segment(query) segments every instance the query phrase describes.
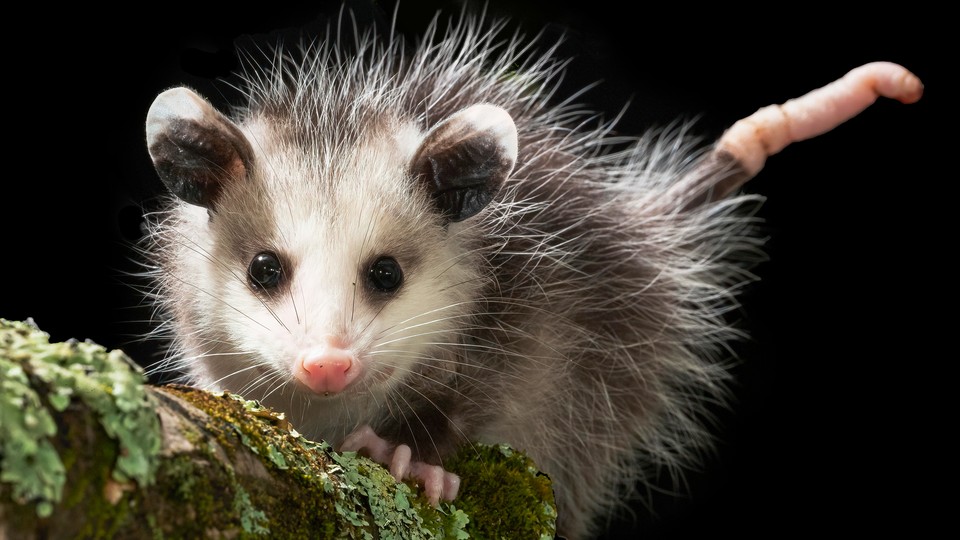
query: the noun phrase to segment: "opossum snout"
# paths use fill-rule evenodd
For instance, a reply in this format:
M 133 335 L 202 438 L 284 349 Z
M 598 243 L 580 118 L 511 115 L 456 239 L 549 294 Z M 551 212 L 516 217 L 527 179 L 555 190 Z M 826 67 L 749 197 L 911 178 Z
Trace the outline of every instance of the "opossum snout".
M 320 345 L 306 349 L 296 356 L 294 367 L 294 377 L 315 393 L 324 395 L 340 393 L 358 378 L 363 371 L 363 364 L 351 350 L 342 346 L 336 339 L 326 337 Z

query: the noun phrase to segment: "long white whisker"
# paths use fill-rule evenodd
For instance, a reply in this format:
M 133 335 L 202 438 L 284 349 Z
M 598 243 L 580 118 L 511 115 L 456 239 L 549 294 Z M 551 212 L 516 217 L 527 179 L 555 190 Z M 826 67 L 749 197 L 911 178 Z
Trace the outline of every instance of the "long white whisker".
M 181 233 L 180 235 L 185 241 L 183 245 L 206 259 L 210 262 L 220 267 L 226 271 L 245 288 L 247 287 L 246 280 L 237 274 L 233 268 L 219 260 L 198 244 Z M 257 293 L 253 295 L 275 320 L 290 334 L 290 331 L 274 311 Z

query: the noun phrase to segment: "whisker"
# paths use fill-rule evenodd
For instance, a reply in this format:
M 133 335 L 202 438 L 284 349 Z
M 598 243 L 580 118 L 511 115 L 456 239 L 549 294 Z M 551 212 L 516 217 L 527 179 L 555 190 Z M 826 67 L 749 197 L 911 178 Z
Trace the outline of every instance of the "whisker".
M 231 266 L 221 261 L 199 245 L 198 243 L 188 238 L 182 233 L 178 233 L 185 241 L 182 245 L 206 259 L 210 262 L 220 267 L 226 271 L 245 288 L 247 288 L 247 280 L 239 276 Z M 254 293 L 253 295 L 275 320 L 290 334 L 290 331 L 274 311 L 263 299 L 260 295 Z
M 407 389 L 411 390 L 419 395 L 438 411 L 458 433 L 465 444 L 469 445 L 476 455 L 479 453 L 470 436 L 463 431 L 458 424 L 453 421 L 436 403 L 427 396 L 415 388 L 408 384 L 403 384 Z M 437 453 L 442 467 L 443 465 L 443 458 L 428 428 L 424 425 L 424 431 L 430 439 L 431 443 L 434 445 L 434 449 Z M 419 416 L 414 410 L 414 413 L 419 421 Z M 420 424 L 423 424 L 422 419 Z

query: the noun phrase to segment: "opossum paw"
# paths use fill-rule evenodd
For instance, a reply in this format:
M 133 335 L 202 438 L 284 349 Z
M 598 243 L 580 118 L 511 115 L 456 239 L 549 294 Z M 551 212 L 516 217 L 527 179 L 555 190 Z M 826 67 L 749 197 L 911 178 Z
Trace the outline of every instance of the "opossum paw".
M 446 501 L 453 501 L 457 496 L 461 481 L 458 475 L 447 471 L 441 466 L 428 464 L 424 462 L 409 462 L 409 477 L 417 480 L 423 487 L 426 497 L 435 507 L 439 502 L 441 498 Z M 405 448 L 408 455 L 410 451 L 406 445 L 399 445 L 398 450 Z
M 441 466 L 418 461 L 411 461 L 412 452 L 408 444 L 394 445 L 377 435 L 370 426 L 365 425 L 358 428 L 344 439 L 340 447 L 340 451 L 356 451 L 389 468 L 391 474 L 396 480 L 414 479 L 423 487 L 426 497 L 433 505 L 437 505 L 441 499 L 451 501 L 455 499 L 460 487 L 460 477 L 447 471 Z

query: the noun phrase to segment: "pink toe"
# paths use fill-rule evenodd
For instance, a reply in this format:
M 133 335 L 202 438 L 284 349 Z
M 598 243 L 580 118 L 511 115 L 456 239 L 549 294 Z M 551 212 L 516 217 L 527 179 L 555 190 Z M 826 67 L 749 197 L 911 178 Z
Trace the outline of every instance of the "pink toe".
M 442 495 L 444 500 L 448 501 L 453 501 L 457 496 L 460 488 L 461 480 L 459 476 L 453 473 L 444 471 L 444 476 L 443 491 Z
M 437 506 L 441 499 L 448 501 L 454 500 L 459 490 L 460 484 L 460 479 L 457 475 L 447 472 L 440 466 L 434 465 L 430 465 L 420 462 L 413 462 L 410 466 L 410 475 L 421 482 L 423 491 L 425 496 L 432 505 Z
M 393 477 L 398 481 L 404 480 L 409 472 L 410 466 L 411 450 L 408 445 L 402 444 L 397 447 L 394 451 L 390 466 L 390 471 Z
M 352 451 L 359 452 L 365 449 L 368 456 L 378 463 L 385 464 L 390 462 L 390 456 L 391 446 L 388 442 L 377 435 L 369 425 L 363 425 L 355 430 L 344 439 L 340 446 L 340 451 Z

